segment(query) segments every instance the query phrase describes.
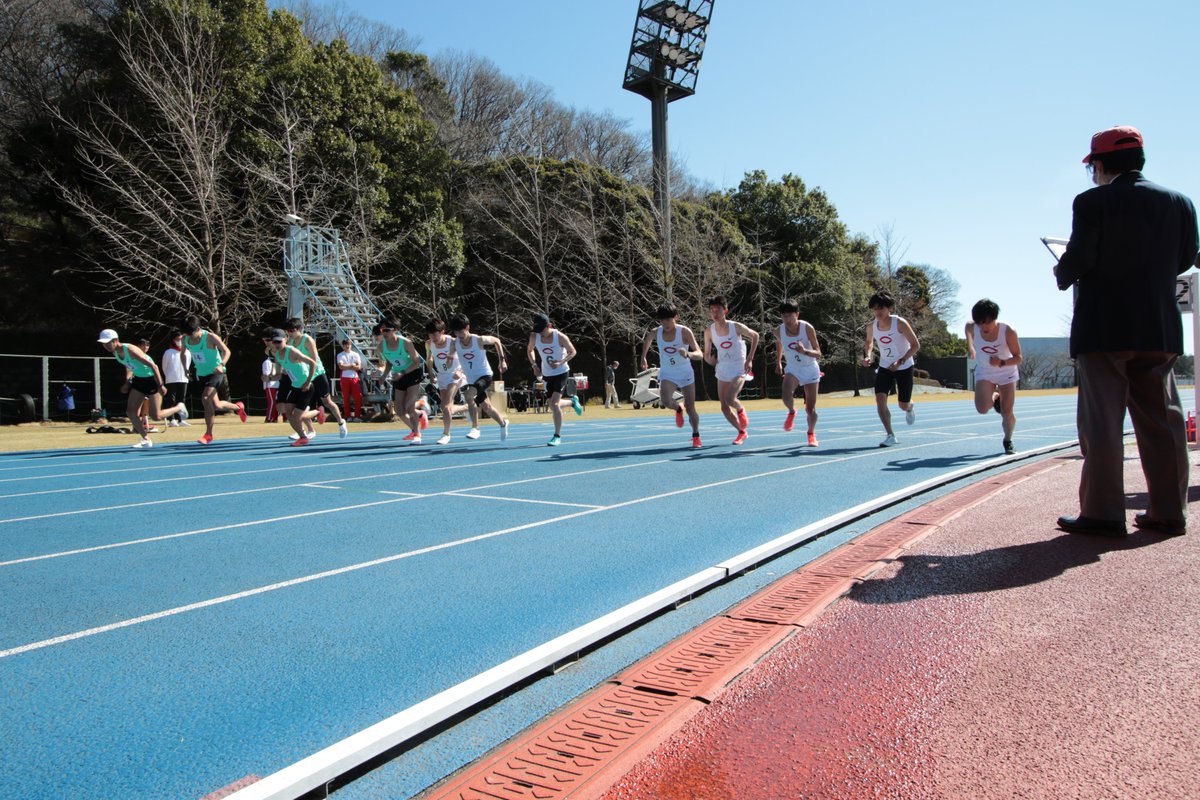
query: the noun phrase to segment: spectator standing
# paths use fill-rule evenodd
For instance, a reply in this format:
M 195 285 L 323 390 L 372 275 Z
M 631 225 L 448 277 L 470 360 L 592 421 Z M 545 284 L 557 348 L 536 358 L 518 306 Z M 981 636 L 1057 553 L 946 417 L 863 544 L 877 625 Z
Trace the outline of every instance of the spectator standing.
M 344 339 L 341 343 L 342 349 L 336 358 L 336 364 L 339 371 L 340 386 L 342 396 L 344 417 L 348 420 L 360 420 L 362 415 L 362 360 L 360 354 L 354 351 L 352 343 L 349 339 Z M 351 414 L 352 402 L 355 411 Z
M 1172 369 L 1183 348 L 1182 320 L 1174 295 L 1176 278 L 1195 262 L 1200 238 L 1195 207 L 1187 197 L 1148 181 L 1142 173 L 1145 162 L 1143 135 L 1134 127 L 1118 126 L 1094 134 L 1085 163 L 1095 187 L 1075 197 L 1071 238 L 1055 270 L 1059 290 L 1077 287 L 1070 337 L 1070 354 L 1076 361 L 1079 377 L 1077 425 L 1084 460 L 1079 492 L 1080 516 L 1058 518 L 1059 527 L 1069 532 L 1121 537 L 1126 534 L 1123 470 L 1123 421 L 1128 408 L 1148 489 L 1147 512 L 1135 515 L 1134 526 L 1174 536 L 1185 533 L 1189 465 L 1183 411 Z
M 620 365 L 618 361 L 614 361 L 605 368 L 605 408 L 614 407 L 620 409 L 620 405 L 616 387 L 616 370 Z
M 276 423 L 282 415 L 277 403 L 282 369 L 273 357 L 274 349 L 268 344 L 267 355 L 262 364 L 262 384 L 267 403 L 265 422 L 270 423 Z

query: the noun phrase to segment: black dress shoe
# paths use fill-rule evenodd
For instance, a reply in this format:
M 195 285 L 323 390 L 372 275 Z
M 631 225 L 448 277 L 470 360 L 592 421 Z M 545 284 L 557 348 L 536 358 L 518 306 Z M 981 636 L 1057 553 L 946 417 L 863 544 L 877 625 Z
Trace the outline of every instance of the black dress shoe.
M 1070 533 L 1086 534 L 1113 537 L 1123 537 L 1128 535 L 1124 521 L 1113 521 L 1096 519 L 1080 515 L 1076 517 L 1059 517 L 1057 521 L 1059 528 Z
M 1167 520 L 1152 518 L 1147 514 L 1143 513 L 1135 515 L 1133 523 L 1136 528 L 1155 532 L 1170 536 L 1179 536 L 1186 534 L 1186 522 L 1182 520 Z

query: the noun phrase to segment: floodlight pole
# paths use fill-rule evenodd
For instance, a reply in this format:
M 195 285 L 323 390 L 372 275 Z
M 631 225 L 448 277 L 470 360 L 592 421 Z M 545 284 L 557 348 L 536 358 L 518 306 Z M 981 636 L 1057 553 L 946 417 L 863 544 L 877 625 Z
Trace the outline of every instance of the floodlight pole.
M 673 302 L 672 244 L 671 233 L 671 202 L 669 168 L 668 131 L 668 86 L 663 82 L 656 81 L 652 86 L 652 144 L 653 164 L 652 171 L 654 200 L 660 222 L 660 236 L 664 266 L 664 279 L 667 302 Z M 662 78 L 665 74 L 665 67 L 660 61 L 654 64 L 655 77 Z

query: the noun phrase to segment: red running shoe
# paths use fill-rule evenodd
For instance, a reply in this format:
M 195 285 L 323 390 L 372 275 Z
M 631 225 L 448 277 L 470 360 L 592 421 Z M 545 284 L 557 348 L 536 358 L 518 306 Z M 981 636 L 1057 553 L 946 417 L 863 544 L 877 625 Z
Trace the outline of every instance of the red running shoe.
M 237 412 L 242 423 L 247 423 L 247 414 L 245 410 L 244 403 L 240 401 L 236 403 Z
M 402 441 L 410 441 L 415 438 L 416 438 L 418 434 L 414 432 L 410 432 L 409 434 L 403 437 Z
M 735 445 L 740 445 L 746 442 L 747 434 L 744 430 L 739 432 L 731 444 Z
M 675 422 L 676 426 L 680 428 L 684 427 L 684 414 L 682 408 L 677 407 L 675 411 Z
M 326 420 L 326 412 L 323 406 L 318 407 L 317 423 L 321 425 L 325 424 Z
M 695 434 L 692 438 L 692 449 L 698 449 L 702 447 L 701 437 Z
M 808 446 L 813 447 L 819 446 L 819 443 L 816 438 L 814 432 L 808 432 Z
M 197 443 L 204 445 L 210 444 L 213 440 L 213 436 L 206 434 L 197 439 Z
M 787 415 L 783 426 L 783 430 L 789 432 L 793 430 L 796 412 L 791 410 Z
M 420 411 L 419 429 L 422 430 L 426 429 L 428 426 L 428 415 L 425 409 L 423 407 Z
M 306 437 L 301 437 L 291 442 L 291 447 L 298 447 L 307 445 L 309 443 L 309 439 Z

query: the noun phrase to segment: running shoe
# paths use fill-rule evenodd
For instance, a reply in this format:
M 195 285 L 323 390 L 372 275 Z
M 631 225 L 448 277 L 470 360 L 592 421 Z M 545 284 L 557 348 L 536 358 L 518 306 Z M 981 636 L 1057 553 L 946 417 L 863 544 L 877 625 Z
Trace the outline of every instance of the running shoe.
M 410 445 L 419 445 L 423 444 L 421 436 L 418 434 L 413 436 L 410 440 Z
M 819 446 L 819 443 L 815 436 L 815 433 L 811 432 L 808 435 L 808 446 L 813 447 Z
M 318 408 L 318 412 L 316 420 L 319 425 L 324 425 L 326 421 L 326 412 L 323 406 Z
M 403 437 L 401 441 L 410 441 L 419 436 L 419 434 L 415 432 L 411 432 Z
M 734 445 L 741 445 L 745 442 L 747 437 L 747 433 L 743 430 L 739 431 L 732 443 Z
M 306 439 L 311 441 L 316 438 L 316 434 L 315 429 L 311 431 L 305 431 L 304 435 Z
M 212 435 L 206 434 L 198 438 L 197 442 L 203 445 L 210 444 L 213 440 Z
M 179 425 L 186 425 L 186 420 L 189 419 L 189 413 L 185 407 L 181 407 L 178 413 L 179 421 Z
M 910 426 L 914 424 L 916 419 L 915 408 L 915 403 L 914 405 L 910 405 L 910 407 L 905 413 L 905 418 L 906 424 Z
M 290 446 L 295 447 L 304 446 L 309 443 L 309 439 L 305 438 L 298 438 L 292 442 Z
M 878 446 L 882 448 L 894 446 L 898 443 L 897 440 L 893 434 L 889 434 Z
M 583 413 L 583 408 L 579 401 L 577 396 L 572 396 L 570 399 L 574 410 L 577 415 L 581 416 Z
M 796 415 L 795 411 L 789 411 L 785 419 L 783 426 L 783 431 L 789 432 L 793 430 Z
M 235 404 L 237 408 L 237 412 L 242 423 L 246 423 L 248 417 L 243 402 L 240 401 Z
M 156 433 L 160 430 L 155 426 L 151 425 L 146 427 L 146 433 Z
M 701 437 L 698 435 L 693 435 L 692 440 L 692 449 L 698 449 L 702 447 Z
M 178 425 L 180 426 L 178 427 L 190 427 L 190 423 L 185 420 L 187 419 L 184 419 L 179 421 Z
M 466 439 L 475 440 L 481 437 L 481 432 L 479 428 L 471 428 L 466 435 Z
M 428 426 L 428 415 L 425 409 L 421 408 L 419 411 L 419 429 L 422 430 L 426 429 Z
M 684 414 L 682 408 L 677 407 L 675 411 L 675 423 L 678 428 L 684 427 Z
M 744 408 L 740 408 L 737 413 L 738 422 L 740 427 L 739 430 L 744 433 L 748 428 L 748 417 Z
M 133 448 L 140 449 L 148 449 L 153 447 L 153 443 L 148 437 L 143 437 L 139 442 L 132 445 Z
M 558 447 L 561 443 L 561 439 L 560 435 L 556 434 L 551 437 L 546 446 L 554 447 Z
M 168 423 L 168 427 L 172 428 L 179 427 L 179 423 L 176 419 L 171 419 Z
M 1012 455 L 1016 454 L 1015 448 L 1011 440 L 1003 440 L 1002 443 L 1005 455 Z
M 445 434 L 436 440 L 436 444 L 441 445 L 449 444 L 452 438 L 450 434 Z
M 1002 414 L 1001 398 L 998 392 L 993 395 L 993 400 L 992 407 L 998 414 Z
M 301 434 L 294 432 L 290 434 L 288 438 L 294 441 L 299 440 L 301 437 L 302 439 Z
M 507 441 L 509 433 L 509 422 L 506 418 L 501 425 L 500 436 L 501 443 Z
M 345 421 L 339 423 L 339 438 L 346 438 L 349 432 L 347 425 Z

